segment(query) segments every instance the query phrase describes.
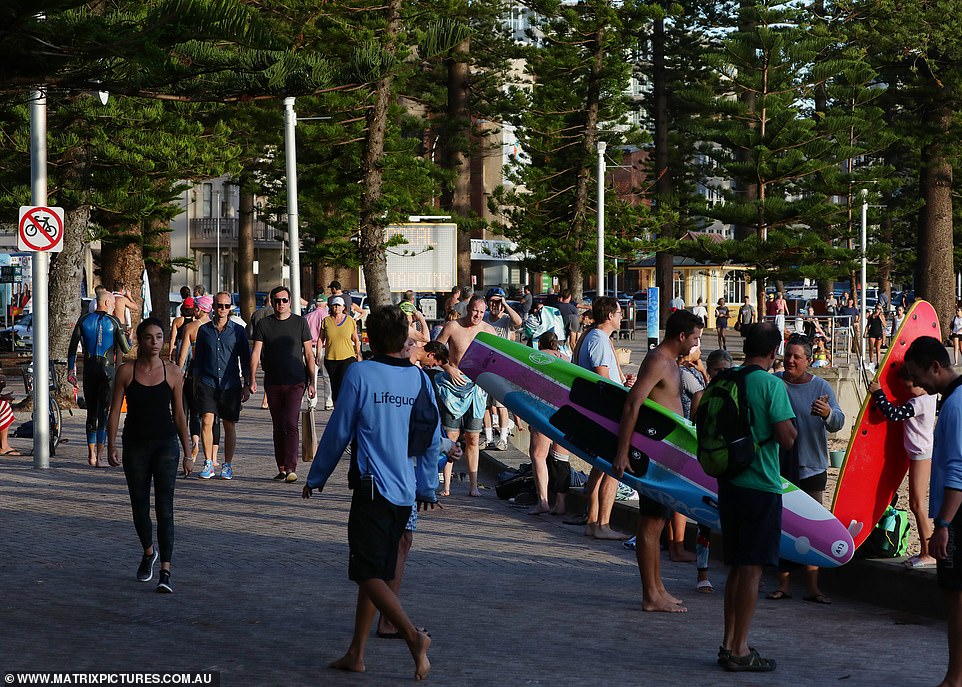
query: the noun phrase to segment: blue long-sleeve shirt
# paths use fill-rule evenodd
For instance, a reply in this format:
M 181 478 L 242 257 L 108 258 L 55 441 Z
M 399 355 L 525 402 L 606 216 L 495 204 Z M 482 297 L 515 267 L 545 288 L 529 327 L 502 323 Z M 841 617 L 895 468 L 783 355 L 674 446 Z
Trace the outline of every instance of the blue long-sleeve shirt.
M 957 389 L 962 383 L 961 376 L 945 396 L 935 429 L 933 455 L 931 471 L 929 505 L 929 516 L 935 518 L 940 514 L 945 490 L 949 489 L 962 491 L 962 393 Z
M 355 458 L 361 475 L 371 475 L 380 494 L 391 503 L 400 506 L 413 506 L 416 501 L 435 502 L 438 481 L 437 459 L 441 447 L 440 420 L 424 459 L 407 455 L 411 408 L 421 389 L 421 370 L 407 360 L 384 356 L 378 356 L 371 360 L 351 365 L 344 376 L 337 404 L 321 439 L 307 479 L 308 488 L 323 488 L 338 463 L 349 441 L 356 437 L 357 447 Z M 434 400 L 433 386 L 427 382 L 428 392 Z
M 245 328 L 232 321 L 228 320 L 223 330 L 219 330 L 214 322 L 205 323 L 199 327 L 193 352 L 192 368 L 194 379 L 199 383 L 210 387 L 222 389 L 237 389 L 242 386 L 241 372 L 245 380 L 250 380 L 250 348 Z

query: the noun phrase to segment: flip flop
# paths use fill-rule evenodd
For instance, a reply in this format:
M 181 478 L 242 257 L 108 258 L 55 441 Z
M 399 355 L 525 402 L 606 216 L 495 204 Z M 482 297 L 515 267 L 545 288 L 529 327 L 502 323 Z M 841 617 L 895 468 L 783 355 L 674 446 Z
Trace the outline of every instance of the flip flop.
M 922 562 L 920 556 L 916 555 L 902 563 L 908 568 L 915 569 L 931 568 L 937 565 L 933 562 Z
M 389 632 L 385 632 L 377 631 L 376 636 L 383 639 L 403 639 L 402 635 L 398 631 L 387 633 Z M 428 637 L 432 637 L 430 633 L 426 628 L 419 626 L 415 626 L 415 629 L 419 632 L 428 636 Z
M 710 594 L 714 592 L 714 588 L 710 580 L 704 579 L 706 580 L 699 580 L 696 585 L 696 590 L 700 593 L 706 594 Z
M 819 593 L 820 594 L 809 596 L 802 597 L 804 601 L 809 602 L 825 605 L 831 605 L 832 601 L 827 597 L 823 594 Z
M 782 600 L 791 599 L 792 595 L 784 592 L 780 590 L 776 590 L 766 595 L 766 598 L 770 600 Z M 809 598 L 805 600 L 810 600 Z
M 22 453 L 16 449 L 11 448 L 11 449 L 4 451 L 0 452 L 0 456 L 21 457 L 32 455 L 33 454 L 26 454 Z

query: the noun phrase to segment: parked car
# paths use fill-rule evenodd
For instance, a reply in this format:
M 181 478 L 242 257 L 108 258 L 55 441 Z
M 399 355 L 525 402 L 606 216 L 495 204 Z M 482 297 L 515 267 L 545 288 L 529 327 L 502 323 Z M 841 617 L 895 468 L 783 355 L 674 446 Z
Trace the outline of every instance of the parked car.
M 11 351 L 32 349 L 33 332 L 32 331 L 32 313 L 28 313 L 16 320 L 12 326 L 0 329 L 0 349 Z

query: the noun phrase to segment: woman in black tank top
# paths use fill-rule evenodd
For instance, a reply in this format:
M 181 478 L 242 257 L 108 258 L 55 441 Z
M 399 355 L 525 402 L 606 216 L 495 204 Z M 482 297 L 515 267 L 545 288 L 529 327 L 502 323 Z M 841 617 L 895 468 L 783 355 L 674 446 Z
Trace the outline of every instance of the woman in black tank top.
M 146 318 L 137 328 L 138 355 L 134 362 L 121 365 L 117 371 L 108 424 L 108 460 L 113 467 L 121 464 L 116 439 L 122 403 L 126 394 L 128 410 L 123 433 L 123 466 L 131 502 L 134 524 L 143 549 L 143 556 L 137 572 L 137 579 L 146 583 L 152 579 L 154 565 L 159 558 L 161 562 L 160 580 L 155 591 L 171 593 L 170 568 L 173 545 L 173 496 L 179 458 L 178 441 L 189 459 L 189 439 L 183 407 L 183 377 L 177 365 L 161 358 L 164 336 L 160 321 L 155 318 Z M 154 486 L 158 547 L 154 546 L 150 510 L 150 493 L 151 481 Z

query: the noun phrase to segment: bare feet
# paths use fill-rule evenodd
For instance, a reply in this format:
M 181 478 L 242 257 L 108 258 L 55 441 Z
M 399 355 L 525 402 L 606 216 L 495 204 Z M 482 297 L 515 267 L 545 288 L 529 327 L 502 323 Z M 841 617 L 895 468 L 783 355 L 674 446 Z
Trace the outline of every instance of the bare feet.
M 431 664 L 427 656 L 427 652 L 431 644 L 431 638 L 426 634 L 419 631 L 416 639 L 413 645 L 408 645 L 415 662 L 415 680 L 424 680 L 428 675 L 431 668 Z
M 593 538 L 601 540 L 610 540 L 623 541 L 627 539 L 625 535 L 610 528 L 610 526 L 604 525 L 598 525 L 594 527 Z
M 349 652 L 341 658 L 329 664 L 329 667 L 333 669 L 354 672 L 365 672 L 366 668 L 364 661 L 350 652 Z
M 685 549 L 682 544 L 678 544 L 672 543 L 669 548 L 669 557 L 670 561 L 675 562 L 691 563 L 696 562 L 697 559 L 696 554 Z
M 597 525 L 593 523 L 589 523 L 585 525 L 584 535 L 590 537 L 594 537 L 595 530 Z
M 545 502 L 537 505 L 530 508 L 527 512 L 530 515 L 538 515 L 548 513 L 551 511 Z
M 547 512 L 552 515 L 561 516 L 566 515 L 566 511 L 564 509 L 560 510 L 556 510 L 553 508 Z
M 665 594 L 656 597 L 654 596 L 646 597 L 643 601 L 642 609 L 646 612 L 686 613 L 689 610 L 684 606 L 682 602 L 666 592 Z
M 437 496 L 446 497 L 450 496 L 450 492 L 446 490 L 447 491 L 437 492 Z
M 481 492 L 478 489 L 474 488 L 476 489 L 471 489 L 468 494 L 468 496 L 473 497 L 480 497 L 482 496 Z
M 90 455 L 88 458 L 88 464 L 93 467 L 97 467 L 98 463 L 98 459 L 97 459 L 96 455 Z

